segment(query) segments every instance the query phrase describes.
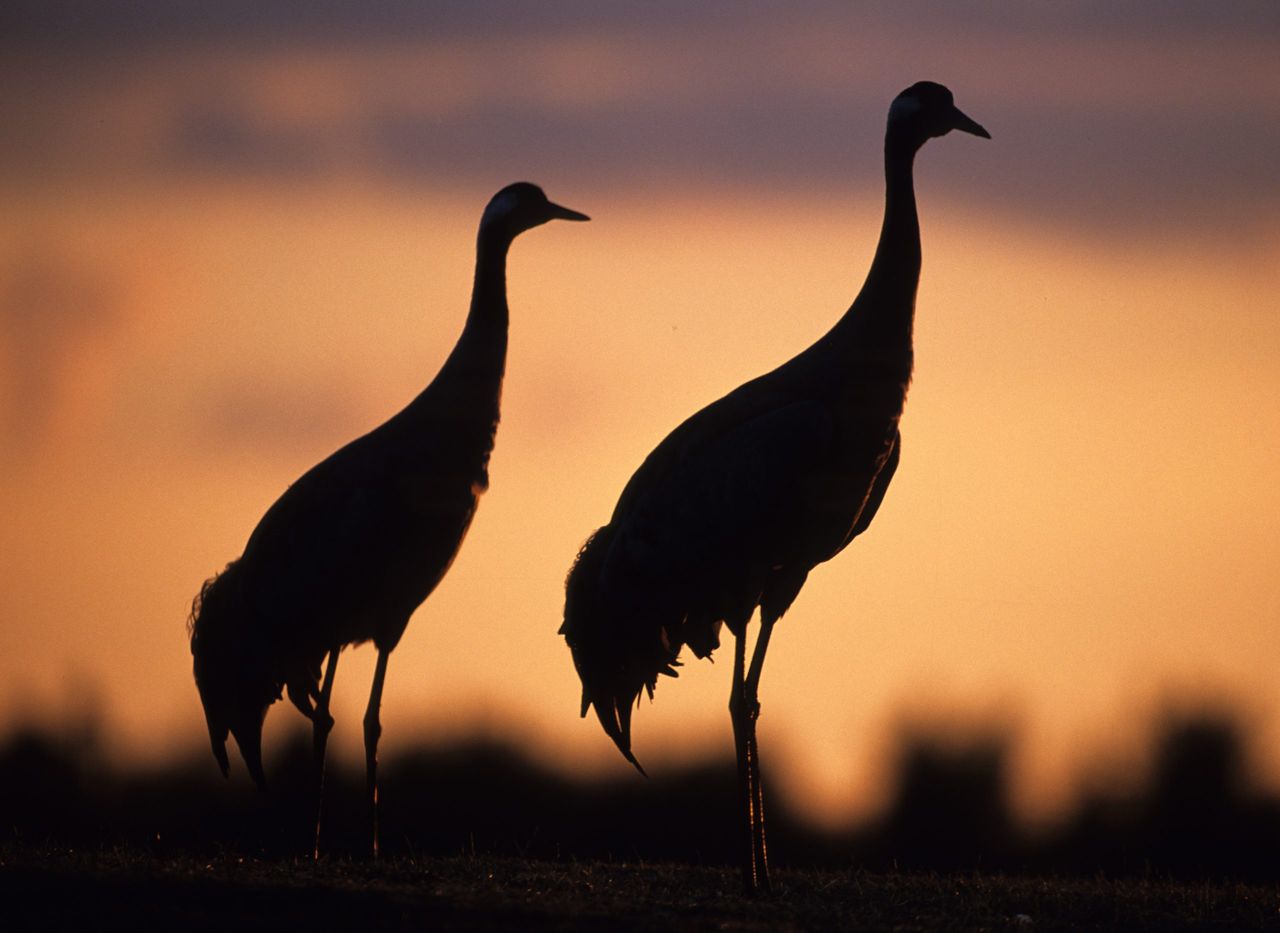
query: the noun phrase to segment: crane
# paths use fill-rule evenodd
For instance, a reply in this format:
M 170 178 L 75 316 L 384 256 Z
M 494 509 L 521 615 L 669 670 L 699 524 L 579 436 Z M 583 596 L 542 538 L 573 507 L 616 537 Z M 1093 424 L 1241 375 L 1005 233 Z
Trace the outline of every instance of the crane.
M 261 754 L 262 727 L 268 707 L 286 691 L 291 702 L 312 722 L 317 796 L 316 856 L 326 740 L 333 725 L 330 700 L 339 653 L 345 646 L 373 641 L 378 657 L 364 724 L 367 797 L 373 855 L 378 851 L 377 764 L 381 699 L 388 661 L 414 612 L 443 578 L 457 553 L 489 481 L 488 466 L 497 428 L 508 332 L 505 268 L 509 246 L 518 234 L 553 219 L 584 221 L 589 217 L 549 201 L 538 186 L 521 181 L 503 188 L 488 203 L 479 225 L 473 293 L 463 332 L 436 376 L 422 392 L 389 420 L 335 452 L 292 483 L 259 520 L 240 557 L 203 585 L 193 604 L 188 624 L 194 673 L 215 757 L 225 777 L 228 773 L 227 735 L 234 736 L 253 781 L 265 788 Z
M 756 725 L 760 711 L 758 688 L 771 633 L 816 565 L 832 558 L 867 528 L 880 506 L 902 454 L 899 425 L 913 366 L 912 331 L 921 252 L 913 182 L 914 155 L 928 139 L 958 130 L 990 139 L 986 130 L 955 107 L 952 93 L 940 84 L 919 81 L 898 95 L 889 108 L 884 150 L 886 205 L 878 244 L 866 281 L 849 309 L 821 339 L 772 371 L 748 382 L 686 419 L 651 452 L 624 488 L 608 523 L 594 532 L 579 551 L 568 576 L 562 633 L 583 686 L 581 716 L 593 707 L 603 728 L 624 756 L 643 773 L 631 749 L 631 711 L 644 691 L 652 698 L 658 675 L 676 676 L 683 645 L 703 659 L 718 647 L 722 624 L 735 639 L 730 703 L 743 825 L 743 884 L 750 894 L 770 891 Z M 759 628 L 749 666 L 746 660 L 747 627 L 758 606 Z

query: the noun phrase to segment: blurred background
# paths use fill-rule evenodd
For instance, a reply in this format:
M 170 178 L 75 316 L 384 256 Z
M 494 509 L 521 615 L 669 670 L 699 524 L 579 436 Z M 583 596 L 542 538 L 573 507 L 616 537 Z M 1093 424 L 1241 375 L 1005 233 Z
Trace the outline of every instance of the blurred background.
M 567 567 L 648 451 L 690 412 L 808 346 L 849 306 L 871 260 L 882 210 L 881 143 L 889 100 L 919 78 L 943 82 L 994 140 L 955 135 L 928 144 L 915 167 L 925 258 L 916 318 L 917 370 L 903 424 L 904 461 L 873 529 L 814 575 L 777 632 L 762 686 L 761 736 L 770 789 L 811 824 L 831 827 L 896 811 L 904 735 L 999 749 L 1001 790 L 1020 821 L 1057 819 L 1098 787 L 1125 788 L 1160 770 L 1151 726 L 1162 714 L 1226 710 L 1251 741 L 1231 767 L 1256 787 L 1280 788 L 1280 482 L 1280 79 L 1280 6 L 1266 0 L 1152 3 L 738 2 L 323 2 L 8 0 L 0 19 L 0 733 L 89 729 L 111 767 L 155 768 L 208 753 L 183 622 L 201 582 L 237 555 L 264 509 L 307 467 L 395 412 L 430 380 L 459 333 L 468 303 L 476 225 L 487 198 L 505 183 L 527 178 L 594 221 L 539 229 L 516 242 L 508 271 L 512 343 L 490 489 L 452 572 L 417 614 L 391 660 L 383 707 L 384 755 L 477 735 L 509 742 L 550 774 L 626 779 L 629 770 L 594 722 L 577 719 L 579 685 L 558 629 Z M 636 715 L 635 752 L 656 776 L 729 751 L 728 664 L 691 663 Z M 356 761 L 374 652 L 351 650 L 336 681 L 331 755 Z M 281 749 L 301 717 L 280 705 L 268 717 L 268 741 Z

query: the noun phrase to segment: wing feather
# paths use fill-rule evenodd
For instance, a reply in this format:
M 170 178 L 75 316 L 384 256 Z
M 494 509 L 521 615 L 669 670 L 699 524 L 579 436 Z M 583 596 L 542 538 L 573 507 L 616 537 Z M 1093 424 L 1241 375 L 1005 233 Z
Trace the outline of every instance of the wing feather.
M 790 530 L 811 506 L 813 475 L 832 444 L 833 421 L 825 406 L 812 400 L 787 405 L 750 418 L 671 463 L 632 498 L 626 516 L 613 518 L 617 532 L 602 570 L 604 591 L 624 594 L 631 601 L 686 604 L 692 599 L 731 585 L 746 565 L 766 568 L 786 558 Z

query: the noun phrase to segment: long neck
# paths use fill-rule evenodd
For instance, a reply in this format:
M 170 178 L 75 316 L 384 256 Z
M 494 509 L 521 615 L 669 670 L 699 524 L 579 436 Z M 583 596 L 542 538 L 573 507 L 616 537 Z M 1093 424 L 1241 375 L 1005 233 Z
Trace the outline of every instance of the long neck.
M 912 174 L 914 155 L 919 146 L 900 138 L 891 125 L 885 145 L 886 207 L 878 244 L 866 281 L 850 308 L 823 338 L 794 360 L 796 373 L 818 374 L 825 384 L 847 385 L 850 381 L 883 383 L 905 387 L 910 378 L 913 362 L 912 335 L 915 299 L 921 264 L 920 238 Z
M 921 244 L 913 181 L 913 160 L 918 147 L 891 130 L 886 136 L 885 153 L 886 205 L 878 246 L 865 282 L 849 313 L 855 324 L 859 342 L 865 344 L 910 350 L 915 301 L 921 266 Z
M 455 369 L 478 376 L 500 380 L 504 370 L 507 345 L 509 314 L 506 293 L 506 262 L 511 239 L 506 235 L 482 227 L 477 238 L 477 258 L 470 309 L 463 333 L 442 370 L 442 376 Z
M 511 240 L 509 236 L 482 225 L 477 241 L 475 277 L 470 308 L 462 334 L 436 377 L 405 412 L 444 413 L 449 417 L 489 419 L 496 425 L 507 349 L 509 313 L 506 296 L 505 274 L 507 253 Z

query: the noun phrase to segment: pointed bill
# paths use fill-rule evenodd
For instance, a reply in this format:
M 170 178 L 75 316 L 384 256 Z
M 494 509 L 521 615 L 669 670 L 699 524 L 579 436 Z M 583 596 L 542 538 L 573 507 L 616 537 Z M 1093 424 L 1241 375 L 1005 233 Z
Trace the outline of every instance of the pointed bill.
M 953 106 L 953 111 L 952 118 L 954 129 L 969 133 L 984 138 L 991 139 L 989 132 L 981 125 L 969 117 L 957 108 Z
M 575 221 L 590 221 L 590 216 L 568 208 L 552 202 L 548 202 L 549 214 L 551 218 Z

